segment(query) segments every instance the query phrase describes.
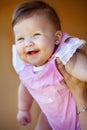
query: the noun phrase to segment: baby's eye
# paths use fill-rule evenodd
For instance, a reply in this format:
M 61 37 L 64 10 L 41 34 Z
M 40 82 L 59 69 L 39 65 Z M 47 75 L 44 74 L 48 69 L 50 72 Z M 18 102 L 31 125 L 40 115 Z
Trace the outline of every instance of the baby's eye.
M 25 40 L 24 39 L 24 38 L 18 38 L 17 41 Z
M 16 42 L 18 44 L 22 43 L 24 40 L 24 38 L 18 38 Z
M 41 33 L 36 33 L 32 36 L 39 36 L 40 34 Z

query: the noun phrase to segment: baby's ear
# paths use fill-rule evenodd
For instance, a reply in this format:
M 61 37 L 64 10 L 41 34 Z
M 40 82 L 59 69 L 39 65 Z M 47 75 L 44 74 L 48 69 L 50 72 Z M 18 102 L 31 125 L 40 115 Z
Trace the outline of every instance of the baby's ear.
M 62 35 L 62 31 L 58 30 L 57 32 L 56 30 L 55 37 L 55 44 L 58 45 L 61 41 Z

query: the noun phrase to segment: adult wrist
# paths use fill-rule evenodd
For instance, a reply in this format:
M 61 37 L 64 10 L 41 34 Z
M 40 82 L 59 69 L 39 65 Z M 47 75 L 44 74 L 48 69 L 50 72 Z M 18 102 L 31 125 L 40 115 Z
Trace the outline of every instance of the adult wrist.
M 87 107 L 83 108 L 82 108 L 78 111 L 78 115 L 87 111 Z

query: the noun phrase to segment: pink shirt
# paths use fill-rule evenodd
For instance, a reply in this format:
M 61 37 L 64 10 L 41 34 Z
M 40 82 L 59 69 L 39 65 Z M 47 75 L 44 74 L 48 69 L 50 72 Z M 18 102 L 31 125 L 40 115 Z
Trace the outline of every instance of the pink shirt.
M 64 85 L 63 78 L 58 71 L 55 64 L 55 60 L 53 59 L 51 59 L 46 65 L 41 72 L 35 73 L 34 74 L 32 66 L 25 64 L 24 70 L 20 72 L 20 78 L 23 83 L 28 90 L 39 105 L 41 109 L 45 114 L 49 122 L 49 123 L 53 130 L 80 130 L 80 127 L 78 118 L 77 114 L 76 105 L 71 93 L 65 84 Z

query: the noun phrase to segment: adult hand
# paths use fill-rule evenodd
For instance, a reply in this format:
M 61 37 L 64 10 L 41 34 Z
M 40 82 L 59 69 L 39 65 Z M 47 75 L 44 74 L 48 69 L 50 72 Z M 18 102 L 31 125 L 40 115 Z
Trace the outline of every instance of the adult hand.
M 65 81 L 73 96 L 76 102 L 78 111 L 82 109 L 82 108 L 86 108 L 87 106 L 87 83 L 79 80 L 74 77 L 68 73 L 67 72 L 63 64 L 59 61 L 57 61 L 58 65 L 58 68 L 60 72 L 63 76 L 64 77 L 64 81 Z M 81 130 L 87 130 L 87 111 L 80 113 L 79 116 L 81 128 Z

